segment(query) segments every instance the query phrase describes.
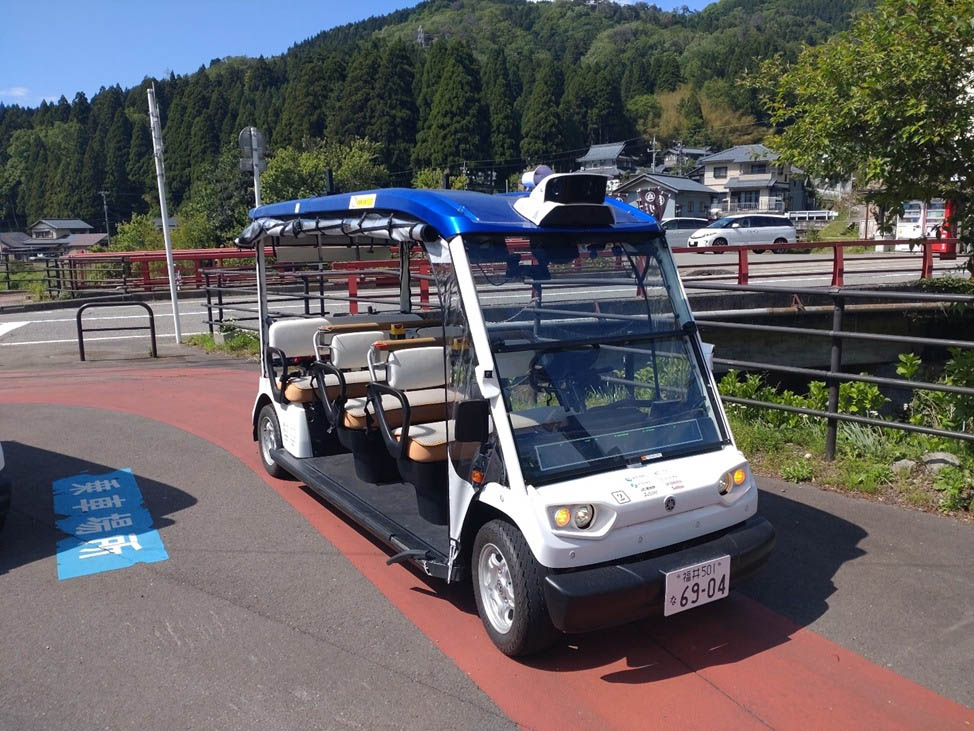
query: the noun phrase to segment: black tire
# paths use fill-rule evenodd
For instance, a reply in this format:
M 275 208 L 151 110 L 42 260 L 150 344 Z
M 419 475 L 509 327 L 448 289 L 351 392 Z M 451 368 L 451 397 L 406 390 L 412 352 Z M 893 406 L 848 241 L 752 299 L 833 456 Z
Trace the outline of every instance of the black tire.
M 775 254 L 787 254 L 789 250 L 780 248 L 773 248 L 772 251 Z M 776 245 L 781 244 L 788 244 L 787 240 L 783 238 L 779 238 L 772 242 Z
M 265 442 L 265 437 L 273 437 L 273 448 L 279 448 L 283 446 L 279 424 L 273 404 L 266 404 L 259 413 L 257 424 L 257 438 L 258 450 L 261 462 L 266 472 L 276 478 L 286 478 L 290 475 L 281 467 L 274 462 L 270 455 L 265 453 L 270 444 Z M 269 430 L 265 435 L 265 429 Z
M 727 246 L 727 240 L 723 238 L 718 238 L 714 240 L 713 241 L 711 245 L 716 247 L 719 246 Z
M 511 657 L 524 656 L 544 650 L 556 642 L 561 635 L 551 622 L 545 599 L 543 585 L 545 571 L 536 560 L 519 530 L 508 522 L 494 519 L 481 527 L 474 542 L 471 561 L 473 588 L 478 611 L 489 637 L 502 652 Z M 509 627 L 505 630 L 495 625 L 496 605 L 485 593 L 486 574 L 481 574 L 481 554 L 489 554 L 495 550 L 500 554 L 508 570 L 507 594 L 513 594 L 513 607 L 508 610 Z

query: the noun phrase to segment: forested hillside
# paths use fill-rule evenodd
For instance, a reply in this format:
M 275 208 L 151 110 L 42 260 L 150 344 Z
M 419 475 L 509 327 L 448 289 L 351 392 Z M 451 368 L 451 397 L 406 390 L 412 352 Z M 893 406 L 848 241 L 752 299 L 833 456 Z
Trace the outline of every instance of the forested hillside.
M 720 146 L 759 139 L 768 131 L 754 97 L 735 81 L 774 53 L 793 59 L 803 43 L 816 44 L 849 24 L 850 14 L 873 4 L 868 0 L 722 0 L 699 12 L 664 12 L 652 6 L 573 2 L 528 3 L 523 0 L 428 0 L 413 8 L 324 31 L 297 44 L 279 57 L 216 59 L 193 74 L 154 80 L 162 111 L 171 206 L 197 227 L 201 238 L 224 239 L 235 229 L 247 204 L 247 176 L 237 168 L 236 137 L 241 128 L 254 124 L 263 131 L 279 165 L 269 172 L 282 194 L 308 188 L 281 168 L 332 166 L 339 185 L 419 183 L 446 169 L 472 187 L 501 187 L 512 172 L 541 161 L 566 170 L 590 143 L 657 138 L 661 142 Z M 147 79 L 134 89 L 103 88 L 90 101 L 83 93 L 32 109 L 0 105 L 0 230 L 20 230 L 40 216 L 80 217 L 102 229 L 100 189 L 107 191 L 112 225 L 157 208 L 146 102 Z M 297 26 L 276 27 L 275 33 L 292 33 Z

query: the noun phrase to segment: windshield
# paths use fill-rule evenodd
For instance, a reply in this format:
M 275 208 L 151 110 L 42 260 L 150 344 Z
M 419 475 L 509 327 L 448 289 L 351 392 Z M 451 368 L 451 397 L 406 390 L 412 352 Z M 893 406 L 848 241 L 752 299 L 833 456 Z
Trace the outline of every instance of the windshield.
M 707 225 L 706 228 L 728 228 L 735 219 L 729 217 L 725 217 L 717 220 Z
M 699 365 L 696 341 L 682 325 L 664 278 L 656 242 L 642 241 L 594 241 L 548 235 L 522 239 L 498 237 L 464 238 L 524 477 L 528 484 L 541 484 L 646 461 L 714 448 L 724 440 Z

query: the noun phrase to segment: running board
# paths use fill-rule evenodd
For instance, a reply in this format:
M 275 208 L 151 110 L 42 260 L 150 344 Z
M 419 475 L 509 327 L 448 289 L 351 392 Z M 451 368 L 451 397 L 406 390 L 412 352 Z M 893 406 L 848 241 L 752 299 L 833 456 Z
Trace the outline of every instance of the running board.
M 446 556 L 377 508 L 314 467 L 308 460 L 296 458 L 283 449 L 275 449 L 270 452 L 274 462 L 298 479 L 333 506 L 346 515 L 395 552 L 386 564 L 413 561 L 426 575 L 448 579 L 448 560 Z M 455 568 L 451 581 L 461 578 Z

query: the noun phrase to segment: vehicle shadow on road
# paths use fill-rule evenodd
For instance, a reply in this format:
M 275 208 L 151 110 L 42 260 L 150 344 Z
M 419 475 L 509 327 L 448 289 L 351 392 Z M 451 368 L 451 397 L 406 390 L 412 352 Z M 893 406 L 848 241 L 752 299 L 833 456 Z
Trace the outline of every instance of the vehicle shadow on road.
M 788 642 L 793 634 L 828 611 L 828 599 L 835 591 L 833 576 L 843 564 L 865 554 L 858 544 L 868 534 L 860 526 L 821 510 L 769 492 L 761 492 L 760 511 L 777 529 L 777 542 L 769 563 L 762 571 L 733 590 L 729 598 L 669 618 L 655 617 L 617 628 L 568 637 L 558 646 L 536 658 L 528 658 L 526 664 L 536 668 L 560 672 L 604 668 L 608 671 L 601 677 L 605 682 L 642 684 L 697 671 L 710 667 L 739 662 Z M 616 667 L 621 659 L 626 665 L 621 670 Z
M 18 567 L 56 555 L 56 542 L 66 536 L 57 529 L 53 506 L 52 483 L 57 480 L 86 472 L 93 475 L 106 474 L 117 470 L 119 466 L 108 466 L 13 441 L 3 440 L 3 446 L 6 469 L 12 483 L 12 502 L 5 526 L 0 532 L 0 576 Z M 158 529 L 171 525 L 175 522 L 170 516 L 195 504 L 198 500 L 189 494 L 170 485 L 158 482 L 136 474 L 135 477 L 142 494 L 144 503 L 153 519 L 153 528 Z M 52 563 L 52 572 L 56 576 L 56 570 Z

